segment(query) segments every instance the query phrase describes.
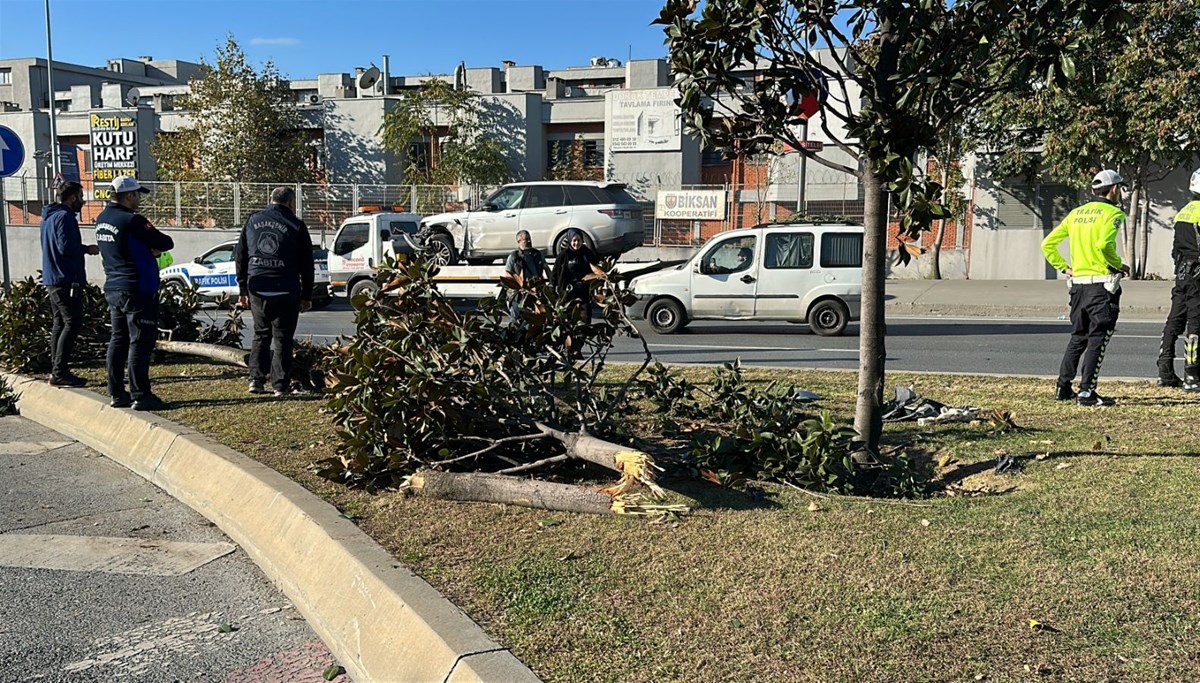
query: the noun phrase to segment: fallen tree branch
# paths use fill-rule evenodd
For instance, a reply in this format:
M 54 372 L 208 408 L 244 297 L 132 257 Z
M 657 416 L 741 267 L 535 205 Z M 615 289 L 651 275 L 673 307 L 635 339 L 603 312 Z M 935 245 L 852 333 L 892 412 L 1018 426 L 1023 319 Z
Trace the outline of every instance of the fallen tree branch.
M 401 488 L 419 495 L 445 500 L 498 503 L 540 509 L 591 514 L 616 514 L 638 516 L 687 513 L 690 509 L 684 505 L 645 504 L 643 497 L 637 494 L 624 494 L 613 497 L 584 487 L 484 473 L 459 473 L 422 470 L 410 476 Z
M 501 475 L 509 475 L 527 471 L 541 467 L 546 465 L 564 461 L 572 457 L 566 454 L 561 454 L 533 462 L 524 464 L 499 471 L 494 474 Z
M 157 341 L 156 350 L 177 354 L 198 356 L 243 367 L 248 367 L 247 359 L 248 353 L 245 349 L 194 342 L 166 341 Z
M 655 463 L 652 456 L 644 452 L 616 444 L 583 434 L 559 431 L 539 422 L 535 426 L 543 433 L 549 435 L 561 442 L 569 455 L 615 471 L 623 475 L 617 484 L 603 491 L 615 496 L 626 493 L 637 483 L 641 483 L 648 487 L 655 497 L 660 498 L 664 495 L 664 491 L 655 481 L 655 470 L 662 470 Z

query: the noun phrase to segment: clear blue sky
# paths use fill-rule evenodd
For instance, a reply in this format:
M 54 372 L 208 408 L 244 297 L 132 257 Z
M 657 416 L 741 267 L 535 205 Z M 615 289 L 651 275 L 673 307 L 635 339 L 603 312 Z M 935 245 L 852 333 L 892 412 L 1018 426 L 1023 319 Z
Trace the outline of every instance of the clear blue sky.
M 661 27 L 648 26 L 658 15 L 663 4 L 655 0 L 120 0 L 51 0 L 54 60 L 103 67 L 108 58 L 150 55 L 157 59 L 212 60 L 216 46 L 231 32 L 255 64 L 272 59 L 288 78 L 308 78 L 320 73 L 348 72 L 372 62 L 382 68 L 382 54 L 390 54 L 392 74 L 450 73 L 461 60 L 469 67 L 501 66 L 502 59 L 552 68 L 586 65 L 592 56 L 650 58 L 665 56 Z M 0 0 L 0 58 L 45 57 L 44 0 Z

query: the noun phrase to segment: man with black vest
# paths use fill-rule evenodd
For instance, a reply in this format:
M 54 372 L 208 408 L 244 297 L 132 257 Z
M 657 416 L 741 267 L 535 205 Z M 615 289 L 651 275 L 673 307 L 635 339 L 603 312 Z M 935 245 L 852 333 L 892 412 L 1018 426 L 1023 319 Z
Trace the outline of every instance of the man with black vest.
M 1189 188 L 1192 200 L 1175 215 L 1172 256 L 1175 266 L 1175 282 L 1171 292 L 1171 306 L 1164 328 L 1158 360 L 1159 386 L 1174 387 L 1182 386 L 1186 392 L 1200 392 L 1200 168 L 1190 177 Z M 1185 378 L 1182 382 L 1175 374 L 1174 365 L 1176 341 L 1185 330 Z
M 108 390 L 114 407 L 132 407 L 136 410 L 162 410 L 170 406 L 151 392 L 149 366 L 157 336 L 159 281 L 159 271 L 156 260 L 160 253 L 174 248 L 173 239 L 159 231 L 138 211 L 142 195 L 150 192 L 131 176 L 119 176 L 112 181 L 110 202 L 97 218 L 95 233 L 106 276 L 104 291 L 109 306 L 112 329 L 106 360 Z M 125 386 L 126 363 L 128 367 L 129 392 Z
M 243 229 L 235 251 L 236 269 L 241 305 L 252 310 L 254 332 L 249 362 L 249 392 L 255 394 L 266 393 L 267 370 L 275 396 L 290 395 L 294 337 L 299 313 L 311 309 L 314 274 L 313 246 L 306 224 L 295 215 L 296 197 L 294 190 L 278 186 L 271 192 L 271 206 L 250 216 Z

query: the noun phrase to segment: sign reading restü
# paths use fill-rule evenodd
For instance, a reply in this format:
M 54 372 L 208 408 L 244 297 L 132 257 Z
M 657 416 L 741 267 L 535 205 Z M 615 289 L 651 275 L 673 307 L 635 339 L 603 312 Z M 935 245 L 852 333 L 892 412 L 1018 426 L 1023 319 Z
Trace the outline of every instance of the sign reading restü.
M 680 190 L 676 191 L 658 191 L 654 218 L 668 220 L 678 219 L 689 220 L 724 220 L 726 216 L 726 192 L 722 190 Z
M 90 115 L 90 134 L 95 200 L 109 200 L 109 189 L 105 186 L 115 178 L 122 175 L 137 177 L 137 166 L 139 154 L 136 118 L 129 114 L 118 112 L 94 113 Z

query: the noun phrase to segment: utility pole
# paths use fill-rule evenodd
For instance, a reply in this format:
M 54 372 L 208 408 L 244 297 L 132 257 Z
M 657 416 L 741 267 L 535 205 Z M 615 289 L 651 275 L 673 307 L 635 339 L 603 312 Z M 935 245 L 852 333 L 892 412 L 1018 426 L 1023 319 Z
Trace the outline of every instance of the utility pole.
M 48 77 L 47 84 L 49 91 L 49 113 L 51 145 L 50 150 L 52 159 L 50 183 L 52 187 L 61 170 L 61 163 L 56 126 L 56 106 L 53 73 L 53 64 L 50 13 L 50 0 L 45 0 L 46 35 L 47 47 L 47 65 Z

